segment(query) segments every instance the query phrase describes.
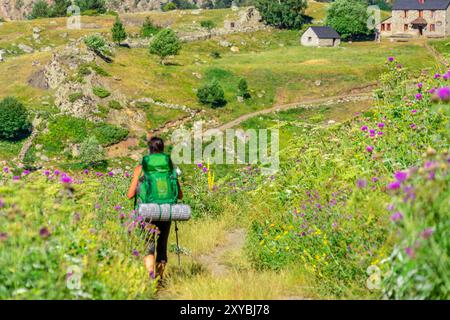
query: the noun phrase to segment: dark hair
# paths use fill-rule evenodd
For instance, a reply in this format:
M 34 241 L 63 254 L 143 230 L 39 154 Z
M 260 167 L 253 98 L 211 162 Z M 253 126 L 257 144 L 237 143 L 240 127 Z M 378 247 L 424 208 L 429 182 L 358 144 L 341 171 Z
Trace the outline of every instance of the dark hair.
M 158 137 L 152 137 L 148 143 L 150 154 L 160 153 L 164 152 L 164 143 L 162 139 Z

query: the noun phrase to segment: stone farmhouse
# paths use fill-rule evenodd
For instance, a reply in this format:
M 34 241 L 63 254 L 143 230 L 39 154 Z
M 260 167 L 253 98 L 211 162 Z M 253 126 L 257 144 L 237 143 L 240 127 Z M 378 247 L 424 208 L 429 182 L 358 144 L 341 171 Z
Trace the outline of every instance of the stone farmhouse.
M 301 37 L 301 44 L 304 46 L 327 47 L 335 47 L 340 45 L 341 40 L 340 36 L 333 28 L 326 26 L 312 26 L 305 31 Z
M 377 29 L 382 37 L 443 37 L 450 36 L 450 0 L 396 0 L 393 4 L 392 13 L 391 17 L 381 22 L 377 27 Z

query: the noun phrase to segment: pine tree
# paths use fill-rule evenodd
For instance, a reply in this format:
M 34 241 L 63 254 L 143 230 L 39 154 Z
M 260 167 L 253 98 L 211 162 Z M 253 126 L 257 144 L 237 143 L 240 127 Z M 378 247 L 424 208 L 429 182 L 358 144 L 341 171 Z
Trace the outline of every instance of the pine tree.
M 122 22 L 119 18 L 120 17 L 116 17 L 116 19 L 111 31 L 112 33 L 112 37 L 113 41 L 120 45 L 121 41 L 125 40 L 127 38 L 127 34 L 125 30 L 124 26 Z

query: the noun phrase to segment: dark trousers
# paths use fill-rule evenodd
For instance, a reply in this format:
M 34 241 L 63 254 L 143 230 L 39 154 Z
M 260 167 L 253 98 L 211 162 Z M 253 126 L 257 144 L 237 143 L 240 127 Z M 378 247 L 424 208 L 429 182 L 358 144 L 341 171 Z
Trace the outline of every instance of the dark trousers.
M 155 233 L 146 233 L 146 240 L 148 247 L 147 251 L 148 255 L 155 255 L 156 250 L 156 262 L 159 263 L 164 261 L 166 262 L 168 261 L 167 252 L 167 247 L 170 230 L 171 222 L 161 221 L 156 222 L 152 222 L 157 228 L 159 230 L 159 234 L 155 237 Z M 156 246 L 155 244 L 156 241 Z

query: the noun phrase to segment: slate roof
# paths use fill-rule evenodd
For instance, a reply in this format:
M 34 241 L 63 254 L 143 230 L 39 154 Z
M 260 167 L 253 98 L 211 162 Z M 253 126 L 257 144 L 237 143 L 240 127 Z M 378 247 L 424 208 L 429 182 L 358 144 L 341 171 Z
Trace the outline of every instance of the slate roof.
M 418 1 L 420 0 L 395 0 L 394 4 L 393 5 L 393 10 L 446 10 L 450 5 L 450 0 L 425 0 L 423 4 Z
M 327 26 L 314 26 L 310 27 L 314 32 L 320 39 L 340 39 L 340 35 L 332 28 Z

